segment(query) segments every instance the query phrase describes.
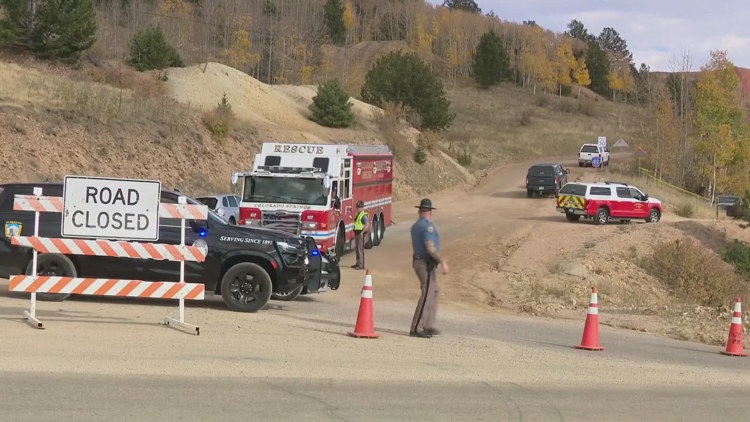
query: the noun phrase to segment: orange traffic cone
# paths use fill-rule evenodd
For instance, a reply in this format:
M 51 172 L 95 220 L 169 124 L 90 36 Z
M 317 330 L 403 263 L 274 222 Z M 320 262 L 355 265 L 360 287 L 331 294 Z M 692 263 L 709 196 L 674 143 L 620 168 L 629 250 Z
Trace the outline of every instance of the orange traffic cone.
M 348 332 L 348 335 L 360 338 L 378 338 L 379 334 L 374 331 L 372 296 L 372 279 L 371 270 L 367 268 L 364 285 L 361 294 L 361 298 L 356 325 L 353 332 Z
M 596 287 L 592 287 L 592 292 L 586 320 L 581 344 L 574 347 L 589 350 L 599 351 L 604 350 L 604 347 L 599 346 L 598 322 L 598 291 Z
M 743 349 L 743 336 L 742 332 L 743 330 L 741 304 L 741 298 L 737 297 L 731 322 L 730 329 L 725 351 L 719 353 L 732 356 L 747 356 Z

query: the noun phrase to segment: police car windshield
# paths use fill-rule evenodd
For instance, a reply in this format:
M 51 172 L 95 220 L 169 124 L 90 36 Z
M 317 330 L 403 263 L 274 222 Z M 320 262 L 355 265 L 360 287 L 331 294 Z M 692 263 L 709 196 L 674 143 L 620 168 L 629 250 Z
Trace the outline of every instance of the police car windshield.
M 322 179 L 310 178 L 275 177 L 271 176 L 254 176 L 247 178 L 244 186 L 243 199 L 244 202 L 259 202 L 281 204 L 315 205 L 324 206 L 328 204 L 328 193 L 324 188 Z

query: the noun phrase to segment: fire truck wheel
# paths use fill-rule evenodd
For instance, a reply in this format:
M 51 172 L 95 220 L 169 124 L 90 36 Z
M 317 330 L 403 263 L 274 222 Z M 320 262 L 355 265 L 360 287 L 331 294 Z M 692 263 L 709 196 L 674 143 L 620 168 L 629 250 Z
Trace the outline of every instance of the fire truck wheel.
M 336 257 L 342 257 L 344 253 L 346 239 L 345 241 L 345 232 L 343 227 L 339 226 L 336 239 L 335 247 L 335 251 Z
M 373 246 L 376 246 L 380 244 L 379 229 L 379 220 L 376 216 L 375 218 L 374 216 L 372 225 L 373 229 L 371 231 L 371 242 Z
M 384 219 L 381 214 L 381 218 L 379 220 L 379 226 L 378 231 L 379 229 L 378 240 L 378 244 L 382 243 L 383 238 L 384 240 L 385 230 L 385 226 Z

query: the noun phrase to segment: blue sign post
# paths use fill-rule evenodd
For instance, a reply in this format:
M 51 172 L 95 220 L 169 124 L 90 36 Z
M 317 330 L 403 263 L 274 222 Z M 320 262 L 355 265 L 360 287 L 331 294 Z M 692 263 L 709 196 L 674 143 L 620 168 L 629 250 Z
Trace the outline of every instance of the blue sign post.
M 600 167 L 601 162 L 601 158 L 597 156 L 598 157 L 592 157 L 592 166 L 596 168 Z

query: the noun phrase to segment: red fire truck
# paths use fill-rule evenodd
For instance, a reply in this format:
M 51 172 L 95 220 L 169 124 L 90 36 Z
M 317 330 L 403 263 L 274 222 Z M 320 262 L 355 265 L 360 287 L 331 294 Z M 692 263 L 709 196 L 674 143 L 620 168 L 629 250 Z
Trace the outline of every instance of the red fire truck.
M 386 227 L 391 224 L 392 185 L 393 177 L 393 154 L 386 145 L 374 145 L 264 143 L 260 153 L 256 157 L 252 171 L 233 173 L 233 184 L 238 185 L 241 199 L 238 224 L 285 230 L 303 236 L 312 236 L 321 250 L 332 252 L 339 257 L 343 254 L 345 245 L 354 239 L 353 230 L 357 201 L 362 200 L 373 224 L 369 240 L 373 246 L 379 245 L 384 236 Z

